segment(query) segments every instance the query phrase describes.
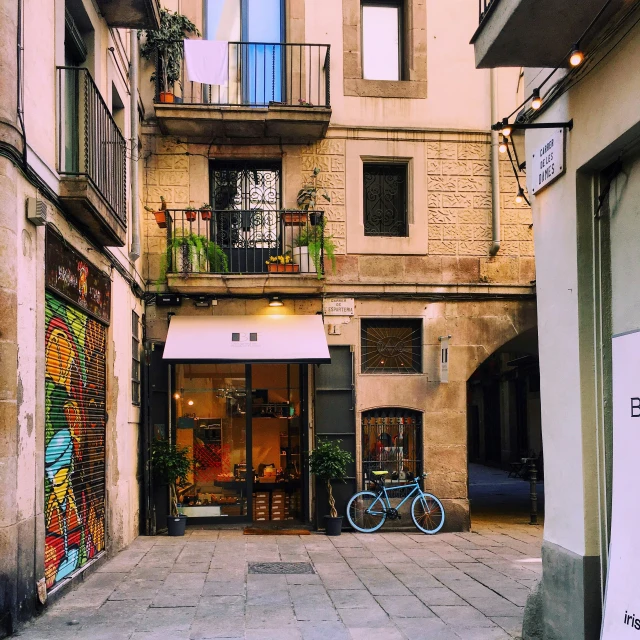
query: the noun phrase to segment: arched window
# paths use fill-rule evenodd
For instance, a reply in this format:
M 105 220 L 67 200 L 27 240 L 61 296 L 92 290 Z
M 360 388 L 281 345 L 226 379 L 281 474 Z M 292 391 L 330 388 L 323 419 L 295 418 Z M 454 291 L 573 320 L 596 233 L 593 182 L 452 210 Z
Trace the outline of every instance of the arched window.
M 400 483 L 408 481 L 422 473 L 423 465 L 422 442 L 422 413 L 413 410 L 401 408 L 384 408 L 362 412 L 362 471 L 364 479 L 368 479 L 372 470 L 389 470 L 389 480 Z

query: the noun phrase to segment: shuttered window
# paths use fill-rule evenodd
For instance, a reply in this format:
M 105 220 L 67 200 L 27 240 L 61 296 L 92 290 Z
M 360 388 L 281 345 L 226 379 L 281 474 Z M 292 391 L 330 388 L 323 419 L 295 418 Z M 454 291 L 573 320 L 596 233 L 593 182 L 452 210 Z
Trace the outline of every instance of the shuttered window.
M 132 404 L 136 405 L 140 405 L 140 338 L 139 334 L 140 330 L 140 324 L 139 317 L 135 311 L 132 314 L 132 371 L 131 375 L 132 379 Z

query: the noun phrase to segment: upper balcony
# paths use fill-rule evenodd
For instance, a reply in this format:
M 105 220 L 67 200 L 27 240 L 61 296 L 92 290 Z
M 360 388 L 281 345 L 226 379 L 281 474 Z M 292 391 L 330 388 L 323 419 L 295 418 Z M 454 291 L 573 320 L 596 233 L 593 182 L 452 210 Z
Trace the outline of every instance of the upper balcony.
M 92 78 L 88 70 L 75 67 L 58 67 L 57 89 L 58 113 L 58 172 L 60 176 L 59 197 L 66 211 L 103 246 L 124 246 L 126 239 L 127 211 L 126 204 L 126 142 Z
M 110 27 L 119 28 L 152 29 L 158 29 L 160 26 L 160 11 L 158 0 L 96 0 L 97 4 L 107 23 Z
M 228 57 L 223 58 L 220 84 L 209 84 L 193 81 L 190 77 L 185 59 L 181 60 L 177 81 L 173 83 L 165 71 L 162 51 L 157 54 L 155 111 L 161 130 L 165 134 L 202 142 L 238 140 L 306 143 L 321 139 L 325 134 L 331 118 L 330 93 L 330 44 L 290 44 L 243 42 L 228 42 Z
M 570 0 L 479 0 L 479 25 L 471 40 L 475 50 L 476 68 L 514 67 L 540 67 L 555 68 L 567 58 L 568 54 L 603 8 L 603 0 L 581 0 L 577 2 Z M 611 0 L 598 20 L 598 28 L 625 5 L 625 0 Z M 590 30 L 586 37 L 591 39 L 598 30 Z M 579 44 L 583 50 L 589 45 L 584 39 Z
M 319 211 L 283 210 L 266 208 L 249 210 L 221 210 L 201 209 L 160 211 L 155 214 L 158 225 L 166 229 L 167 239 L 166 250 L 161 259 L 160 280 L 166 279 L 169 289 L 182 293 L 197 292 L 207 294 L 254 294 L 277 293 L 315 294 L 321 290 L 325 259 L 324 242 L 324 213 Z

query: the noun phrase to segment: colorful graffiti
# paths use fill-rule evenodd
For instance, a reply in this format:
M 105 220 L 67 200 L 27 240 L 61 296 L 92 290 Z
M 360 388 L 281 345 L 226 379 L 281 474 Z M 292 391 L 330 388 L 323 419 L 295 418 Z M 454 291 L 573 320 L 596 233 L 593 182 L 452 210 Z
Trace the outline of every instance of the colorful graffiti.
M 46 302 L 45 364 L 46 368 L 45 389 L 45 573 L 47 588 L 51 587 L 80 568 L 104 549 L 105 539 L 104 494 L 105 438 L 105 365 L 106 331 L 105 327 L 48 292 Z

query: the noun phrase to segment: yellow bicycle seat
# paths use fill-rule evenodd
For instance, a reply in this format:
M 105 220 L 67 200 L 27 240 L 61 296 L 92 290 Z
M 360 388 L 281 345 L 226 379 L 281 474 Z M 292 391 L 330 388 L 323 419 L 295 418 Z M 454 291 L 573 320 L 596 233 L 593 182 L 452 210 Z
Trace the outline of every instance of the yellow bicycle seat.
M 373 471 L 371 472 L 373 476 L 377 476 L 378 477 L 386 475 L 390 472 L 387 471 Z

